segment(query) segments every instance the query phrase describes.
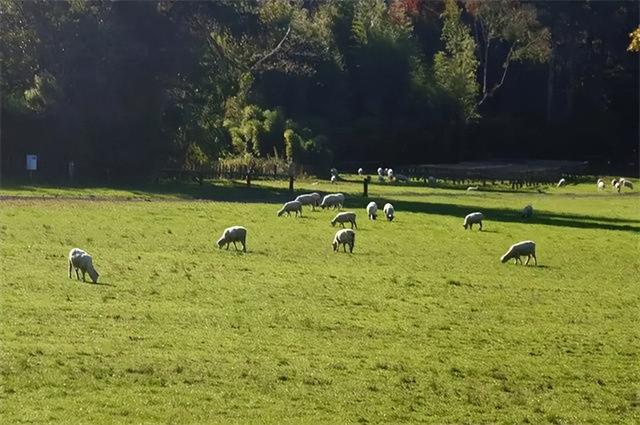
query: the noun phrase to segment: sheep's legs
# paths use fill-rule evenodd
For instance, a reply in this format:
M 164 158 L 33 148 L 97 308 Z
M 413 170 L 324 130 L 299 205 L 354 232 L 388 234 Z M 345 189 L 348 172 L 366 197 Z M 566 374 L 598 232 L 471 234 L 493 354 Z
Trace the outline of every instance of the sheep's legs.
M 246 252 L 246 246 L 245 242 L 241 242 L 243 247 L 243 252 L 247 253 Z
M 341 227 L 344 228 L 345 228 L 345 226 L 343 222 L 340 222 Z
M 85 282 L 85 272 L 86 271 L 82 270 L 82 281 Z
M 479 230 L 482 231 L 482 222 L 480 222 L 479 225 Z
M 532 255 L 534 259 L 534 263 L 537 267 L 537 259 L 535 254 L 532 254 Z
M 72 278 L 72 264 L 73 263 L 69 262 L 69 278 Z
M 236 241 L 233 241 L 234 245 L 234 247 L 237 251 L 238 248 L 237 247 Z
M 80 280 L 80 276 L 79 273 L 78 268 L 75 268 L 76 276 L 77 276 L 77 280 Z
M 346 254 L 346 244 L 343 244 L 343 249 Z
M 531 257 L 530 253 L 527 257 L 527 259 L 525 263 L 525 266 L 529 264 Z

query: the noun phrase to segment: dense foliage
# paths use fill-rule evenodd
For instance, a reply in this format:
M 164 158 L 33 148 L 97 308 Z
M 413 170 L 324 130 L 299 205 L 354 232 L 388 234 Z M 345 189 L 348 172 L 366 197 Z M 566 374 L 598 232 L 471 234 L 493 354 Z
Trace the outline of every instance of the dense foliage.
M 30 1 L 0 0 L 2 73 L 2 162 L 4 174 L 23 168 L 25 153 L 39 153 L 41 168 L 61 174 L 71 159 L 83 173 L 145 174 L 162 167 L 198 167 L 224 156 L 262 157 L 271 156 L 323 166 L 332 162 L 379 160 L 422 163 L 499 156 L 529 155 L 580 159 L 595 155 L 615 161 L 637 156 L 638 108 L 638 58 L 628 34 L 638 27 L 638 4 L 634 2 L 573 2 L 384 0 L 325 1 L 285 0 L 220 0 L 213 2 L 148 1 L 140 2 Z

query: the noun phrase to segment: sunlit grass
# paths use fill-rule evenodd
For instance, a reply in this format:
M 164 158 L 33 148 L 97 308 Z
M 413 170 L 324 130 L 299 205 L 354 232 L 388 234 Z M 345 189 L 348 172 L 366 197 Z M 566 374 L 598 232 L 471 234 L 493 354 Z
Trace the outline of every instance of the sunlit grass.
M 358 422 L 505 423 L 634 423 L 639 419 L 640 393 L 638 306 L 640 198 L 632 194 L 596 193 L 595 184 L 520 193 L 504 191 L 468 193 L 463 190 L 371 184 L 369 198 L 396 204 L 396 221 L 366 221 L 361 182 L 330 183 L 311 179 L 296 182 L 296 189 L 347 192 L 347 207 L 360 214 L 354 255 L 332 252 L 330 243 L 336 229 L 329 224 L 334 212 L 304 210 L 304 218 L 276 217 L 277 204 L 289 199 L 286 182 L 255 182 L 252 190 L 239 183 L 220 187 L 174 184 L 123 189 L 82 189 L 81 196 L 116 197 L 120 200 L 67 200 L 76 189 L 56 188 L 30 190 L 30 195 L 59 195 L 59 200 L 2 200 L 0 229 L 2 264 L 2 338 L 0 419 L 2 423 L 205 423 L 209 422 L 336 423 Z M 66 254 L 75 245 L 89 251 L 100 274 L 100 286 L 68 279 Z M 537 241 L 540 267 L 522 267 L 498 262 L 510 244 L 525 239 Z M 215 241 L 226 226 L 241 224 L 248 228 L 248 254 L 216 249 Z M 477 210 L 486 212 L 485 232 L 462 229 L 463 214 Z M 522 220 L 518 213 L 529 202 L 537 213 L 531 221 Z M 1 193 L 25 195 L 27 190 L 2 188 Z M 214 199 L 206 202 L 181 199 L 177 197 Z M 128 197 L 152 202 L 121 202 Z

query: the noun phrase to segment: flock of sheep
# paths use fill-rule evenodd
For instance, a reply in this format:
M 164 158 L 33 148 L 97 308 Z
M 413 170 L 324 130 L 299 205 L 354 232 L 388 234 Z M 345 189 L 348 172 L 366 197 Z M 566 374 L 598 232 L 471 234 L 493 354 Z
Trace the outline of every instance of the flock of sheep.
M 344 204 L 345 196 L 341 193 L 328 194 L 323 197 L 318 193 L 301 194 L 294 200 L 285 203 L 277 213 L 279 217 L 285 214 L 289 216 L 293 213 L 297 216 L 302 216 L 302 205 L 311 206 L 313 211 L 317 207 L 324 209 L 341 209 Z M 335 233 L 332 243 L 333 252 L 337 252 L 341 245 L 345 253 L 348 245 L 351 254 L 355 246 L 356 212 L 349 211 L 338 213 L 330 222 L 332 226 L 339 224 L 343 227 Z M 69 278 L 72 278 L 72 269 L 76 272 L 77 279 L 81 280 L 79 272 L 82 272 L 82 280 L 85 281 L 85 275 L 88 273 L 93 283 L 97 283 L 99 275 L 93 265 L 92 257 L 82 249 L 74 248 L 69 253 Z M 501 257 L 502 264 L 514 258 L 516 264 L 522 262 L 521 257 L 527 256 L 526 266 L 532 257 L 537 266 L 536 243 L 529 240 L 516 243 Z M 224 230 L 217 244 L 220 249 L 226 245 L 227 250 L 231 243 L 238 249 L 237 243 L 242 244 L 242 250 L 246 253 L 246 245 L 247 229 L 241 226 L 233 226 Z M 463 224 L 464 229 L 472 229 L 476 223 L 481 231 L 484 215 L 480 212 L 474 212 L 465 216 Z M 619 192 L 624 187 L 633 189 L 632 181 L 622 178 L 614 178 L 610 185 Z M 404 176 L 395 176 L 392 169 L 378 168 L 378 179 L 383 182 L 385 176 L 390 179 L 408 179 Z M 366 207 L 368 219 L 376 221 L 378 208 L 376 202 L 369 202 Z M 384 215 L 388 221 L 393 221 L 395 213 L 394 206 L 387 202 L 383 208 Z M 530 204 L 523 208 L 522 215 L 525 219 L 533 216 L 533 208 Z M 606 187 L 606 183 L 601 177 L 597 182 L 597 189 L 603 191 Z M 335 183 L 339 177 L 336 169 L 331 169 L 331 182 Z M 557 188 L 567 185 L 567 180 L 563 178 L 558 181 Z M 346 223 L 350 223 L 351 229 L 344 228 Z M 361 167 L 357 174 L 364 174 Z

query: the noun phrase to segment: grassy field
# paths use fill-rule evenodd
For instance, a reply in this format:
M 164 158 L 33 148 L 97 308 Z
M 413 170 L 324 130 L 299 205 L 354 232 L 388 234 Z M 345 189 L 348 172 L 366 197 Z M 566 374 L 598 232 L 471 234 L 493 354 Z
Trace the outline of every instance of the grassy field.
M 311 180 L 297 183 L 297 190 L 342 191 L 348 195 L 347 207 L 360 215 L 354 254 L 331 252 L 333 212 L 304 210 L 304 218 L 275 217 L 280 203 L 289 199 L 284 183 L 258 181 L 251 190 L 231 183 L 198 185 L 170 184 L 137 188 L 69 188 L 13 186 L 0 189 L 1 291 L 0 423 L 140 424 L 153 423 L 528 423 L 638 423 L 640 419 L 640 284 L 640 198 L 634 193 L 597 193 L 593 184 L 512 192 L 498 186 L 475 194 L 460 190 L 371 184 L 370 199 L 395 203 L 396 221 L 367 221 L 359 182 L 343 182 L 335 186 Z M 101 275 L 99 286 L 68 279 L 66 253 L 76 245 L 90 252 Z M 499 258 L 512 243 L 530 238 L 537 242 L 539 267 L 500 264 Z M 224 228 L 237 223 L 248 227 L 248 253 L 218 250 L 214 243 Z M 462 216 L 477 209 L 485 213 L 484 232 L 463 230 Z M 536 216 L 526 223 L 518 213 L 529 202 L 535 207 Z

